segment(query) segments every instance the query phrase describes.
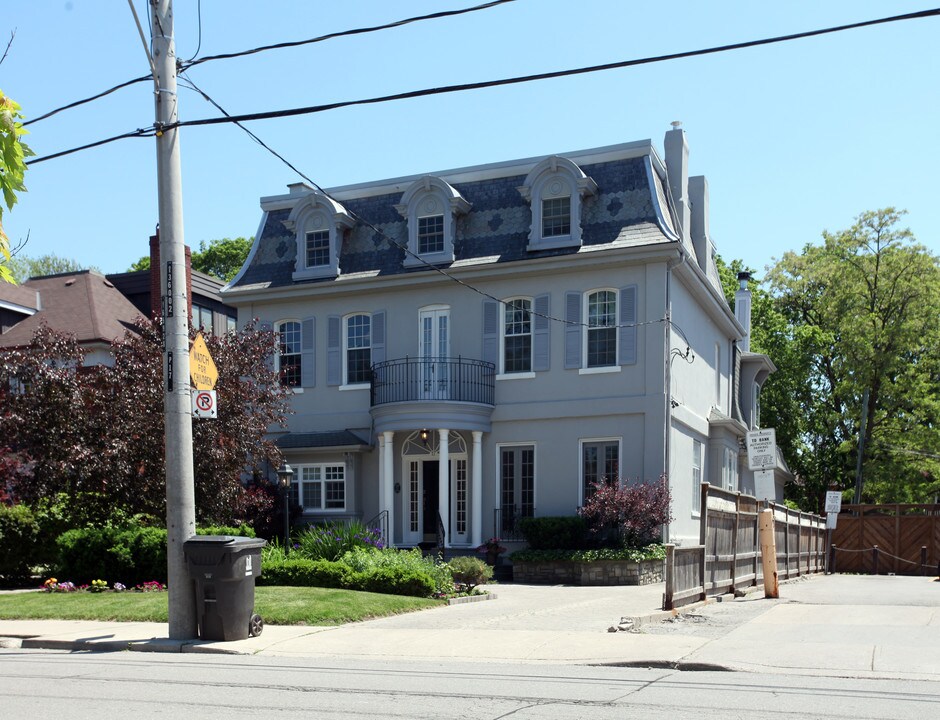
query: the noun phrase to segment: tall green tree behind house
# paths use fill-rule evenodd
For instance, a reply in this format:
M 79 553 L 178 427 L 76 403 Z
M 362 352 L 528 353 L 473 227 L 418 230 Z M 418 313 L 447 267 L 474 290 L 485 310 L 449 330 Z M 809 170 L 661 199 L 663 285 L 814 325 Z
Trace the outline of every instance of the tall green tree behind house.
M 47 254 L 34 258 L 18 253 L 9 261 L 8 265 L 16 283 L 24 282 L 31 277 L 35 277 L 60 273 L 79 271 L 89 269 L 100 271 L 96 266 L 86 266 L 74 259 L 61 257 L 53 253 Z
M 21 123 L 23 118 L 20 105 L 0 91 L 0 190 L 3 196 L 3 201 L 0 205 L 0 281 L 13 282 L 14 278 L 7 265 L 11 258 L 10 243 L 2 225 L 4 204 L 9 211 L 17 201 L 17 194 L 26 191 L 24 180 L 25 172 L 27 168 L 25 159 L 34 154 L 22 139 L 27 132 Z
M 768 275 L 774 306 L 783 315 L 795 336 L 805 338 L 809 363 L 804 392 L 800 394 L 802 438 L 811 460 L 805 464 L 805 482 L 817 494 L 831 485 L 844 490 L 854 488 L 857 450 L 866 390 L 868 395 L 863 472 L 863 502 L 932 502 L 940 488 L 940 359 L 940 260 L 899 225 L 904 212 L 889 208 L 861 213 L 850 228 L 836 232 L 824 232 L 822 245 L 807 244 L 800 253 L 787 252 Z
M 237 237 L 231 238 L 214 239 L 207 242 L 201 241 L 198 250 L 191 253 L 191 265 L 194 270 L 212 275 L 227 282 L 233 279 L 244 263 L 250 251 L 254 238 Z M 149 270 L 150 266 L 150 256 L 143 256 L 129 268 L 129 271 Z

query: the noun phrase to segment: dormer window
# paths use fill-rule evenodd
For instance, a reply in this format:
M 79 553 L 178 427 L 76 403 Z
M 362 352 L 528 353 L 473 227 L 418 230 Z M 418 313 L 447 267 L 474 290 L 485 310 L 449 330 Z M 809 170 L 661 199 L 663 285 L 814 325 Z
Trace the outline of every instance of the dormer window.
M 540 162 L 529 172 L 524 183 L 518 190 L 531 205 L 532 221 L 527 249 L 536 250 L 566 247 L 580 247 L 582 234 L 581 221 L 582 202 L 585 197 L 596 194 L 597 184 L 575 164 L 567 159 L 554 156 Z
M 287 228 L 295 232 L 297 247 L 295 268 L 292 276 L 293 280 L 301 280 L 335 276 L 339 274 L 338 258 L 344 231 L 354 226 L 355 222 L 342 205 L 323 194 L 315 191 L 311 191 L 301 198 L 292 210 L 289 217 L 284 223 Z
M 453 262 L 457 215 L 468 212 L 470 205 L 456 189 L 440 178 L 425 176 L 411 185 L 405 192 L 396 208 L 407 221 L 408 231 L 408 253 L 404 260 L 405 267 Z

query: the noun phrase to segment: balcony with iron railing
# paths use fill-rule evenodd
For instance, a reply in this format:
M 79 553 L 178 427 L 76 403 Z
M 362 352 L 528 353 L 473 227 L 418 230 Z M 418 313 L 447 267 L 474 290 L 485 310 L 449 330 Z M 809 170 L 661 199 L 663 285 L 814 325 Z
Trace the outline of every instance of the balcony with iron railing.
M 458 430 L 477 430 L 486 432 L 490 430 L 490 419 L 495 403 L 495 385 L 496 369 L 493 363 L 460 357 L 405 358 L 373 363 L 371 382 L 371 411 L 377 433 L 388 430 L 395 431 L 431 427 Z

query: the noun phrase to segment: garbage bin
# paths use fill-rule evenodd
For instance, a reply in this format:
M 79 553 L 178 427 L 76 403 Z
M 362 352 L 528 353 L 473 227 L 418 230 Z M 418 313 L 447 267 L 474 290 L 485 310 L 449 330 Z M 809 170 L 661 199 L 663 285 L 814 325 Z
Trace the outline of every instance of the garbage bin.
M 261 549 L 267 542 L 263 539 L 218 535 L 192 536 L 184 542 L 184 552 L 190 577 L 195 582 L 197 619 L 200 639 L 230 641 L 259 635 L 263 628 L 263 619 L 253 613 L 255 578 L 261 575 Z

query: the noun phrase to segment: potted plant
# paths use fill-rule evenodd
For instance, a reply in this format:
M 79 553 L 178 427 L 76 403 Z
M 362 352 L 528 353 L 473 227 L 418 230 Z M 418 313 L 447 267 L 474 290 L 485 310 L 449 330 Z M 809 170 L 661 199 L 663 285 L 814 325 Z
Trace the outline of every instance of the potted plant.
M 491 566 L 495 566 L 498 560 L 498 556 L 506 551 L 506 547 L 502 546 L 499 538 L 494 537 L 487 540 L 476 548 L 478 552 L 485 554 L 487 564 Z

